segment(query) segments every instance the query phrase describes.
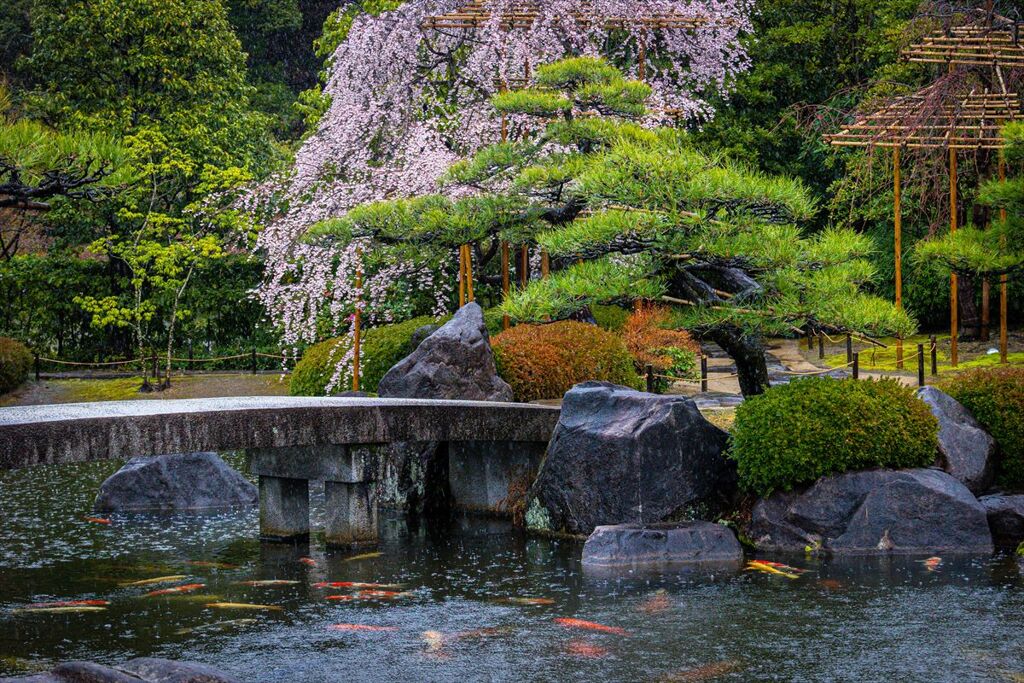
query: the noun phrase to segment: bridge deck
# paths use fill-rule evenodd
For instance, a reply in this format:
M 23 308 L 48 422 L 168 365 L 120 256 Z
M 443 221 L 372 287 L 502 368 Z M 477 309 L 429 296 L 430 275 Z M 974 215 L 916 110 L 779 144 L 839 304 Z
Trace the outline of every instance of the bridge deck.
M 558 420 L 559 408 L 527 404 L 434 400 L 361 398 L 246 397 L 236 398 L 122 401 L 0 408 L 0 470 L 37 465 L 184 452 L 340 444 L 369 444 L 399 441 L 484 441 L 547 442 Z

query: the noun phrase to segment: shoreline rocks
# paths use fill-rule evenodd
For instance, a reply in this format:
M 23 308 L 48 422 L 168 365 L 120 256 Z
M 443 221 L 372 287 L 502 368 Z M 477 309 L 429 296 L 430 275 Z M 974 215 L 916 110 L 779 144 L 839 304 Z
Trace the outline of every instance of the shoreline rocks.
M 997 450 L 995 441 L 981 426 L 964 406 L 947 394 L 934 387 L 922 387 L 916 395 L 927 404 L 939 423 L 939 450 L 943 469 L 963 483 L 976 495 L 983 493 L 993 484 L 995 473 L 995 461 Z
M 743 550 L 734 533 L 724 525 L 702 521 L 645 525 L 637 524 L 598 526 L 587 540 L 583 549 L 582 561 L 585 568 L 595 567 L 602 568 L 649 566 L 658 568 L 679 565 L 739 567 L 743 559 Z
M 111 667 L 84 661 L 73 661 L 60 664 L 49 672 L 11 677 L 0 678 L 0 683 L 241 683 L 242 680 L 207 665 L 156 658 L 137 658 L 115 667 Z
M 1024 541 L 1024 495 L 1007 495 L 998 494 L 981 498 L 980 502 L 986 511 L 989 525 L 995 545 L 1000 547 L 1015 548 Z
M 526 522 L 530 530 L 586 537 L 598 526 L 629 523 L 647 524 L 713 517 L 734 496 L 737 482 L 735 463 L 724 456 L 729 436 L 707 421 L 688 397 L 650 394 L 603 382 L 585 382 L 565 394 L 560 418 L 548 447 L 548 452 L 527 498 Z
M 133 458 L 101 484 L 94 503 L 94 512 L 167 512 L 209 510 L 257 505 L 259 490 L 240 473 L 232 468 L 215 453 L 199 452 Z

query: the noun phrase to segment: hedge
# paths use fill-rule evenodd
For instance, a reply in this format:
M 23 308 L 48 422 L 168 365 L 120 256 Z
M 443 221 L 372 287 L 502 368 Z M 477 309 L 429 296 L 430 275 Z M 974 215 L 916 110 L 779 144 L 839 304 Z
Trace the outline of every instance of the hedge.
M 685 330 L 670 328 L 671 314 L 667 308 L 656 306 L 647 306 L 630 314 L 622 330 L 622 335 L 626 345 L 634 358 L 638 371 L 643 372 L 647 365 L 651 365 L 656 373 L 680 378 L 693 377 L 700 351 L 700 347 Z
M 939 387 L 965 406 L 985 429 L 997 442 L 999 449 L 999 459 L 997 467 L 997 478 L 1002 486 L 1018 489 L 1024 488 L 1024 367 L 998 367 L 968 370 L 940 383 Z
M 938 424 L 927 405 L 895 379 L 857 380 L 823 377 L 803 379 L 773 387 L 761 395 L 747 399 L 737 408 L 731 455 L 737 462 L 741 483 L 746 489 L 761 495 L 813 482 L 821 476 L 878 467 L 907 468 L 928 466 L 936 461 Z
M 527 401 L 560 398 L 577 383 L 589 380 L 601 380 L 636 388 L 640 388 L 640 379 L 635 370 L 633 358 L 620 337 L 595 325 L 571 321 L 563 321 L 544 325 L 519 325 L 494 337 L 492 343 L 499 374 L 512 388 L 517 401 Z
M 19 341 L 6 337 L 0 337 L 0 393 L 7 393 L 18 387 L 27 379 L 33 364 L 33 356 L 29 349 Z

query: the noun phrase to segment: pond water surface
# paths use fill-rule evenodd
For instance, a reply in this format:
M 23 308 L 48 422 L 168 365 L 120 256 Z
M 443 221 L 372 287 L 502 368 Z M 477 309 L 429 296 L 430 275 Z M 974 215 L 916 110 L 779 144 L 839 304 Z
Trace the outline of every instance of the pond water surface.
M 947 558 L 933 571 L 917 558 L 834 560 L 775 558 L 808 570 L 796 580 L 750 572 L 705 575 L 676 572 L 651 576 L 594 577 L 581 571 L 579 544 L 522 537 L 503 523 L 461 520 L 446 528 L 412 527 L 401 517 L 383 519 L 380 555 L 361 559 L 325 550 L 316 539 L 306 548 L 259 544 L 255 510 L 204 516 L 113 515 L 109 525 L 86 522 L 97 485 L 120 464 L 105 462 L 0 473 L 0 676 L 44 669 L 59 661 L 81 658 L 111 664 L 142 655 L 205 662 L 253 682 L 330 681 L 1024 681 L 1024 583 L 1013 558 Z M 104 610 L 75 613 L 24 612 L 29 603 L 89 599 L 110 601 Z M 622 631 L 609 632 L 572 628 L 555 619 L 590 620 Z M 198 582 L 205 585 L 186 594 L 149 597 L 149 591 Z M 383 588 L 316 587 L 324 581 L 397 584 Z M 215 602 L 261 604 L 278 610 L 209 608 Z M 125 583 L 169 576 L 184 577 L 167 583 L 130 586 Z M 295 582 L 269 586 L 243 584 L 263 580 Z M 359 590 L 398 592 L 396 596 Z

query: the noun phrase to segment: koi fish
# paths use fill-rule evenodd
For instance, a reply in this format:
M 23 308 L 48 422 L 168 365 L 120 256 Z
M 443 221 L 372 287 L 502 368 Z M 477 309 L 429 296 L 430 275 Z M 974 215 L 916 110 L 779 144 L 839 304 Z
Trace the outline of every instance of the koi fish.
M 779 569 L 767 564 L 757 561 L 750 561 L 744 571 L 759 571 L 766 573 L 786 577 L 784 578 L 795 579 L 799 578 L 799 575 Z
M 165 576 L 129 582 L 122 582 L 120 586 L 140 586 L 179 581 L 188 577 L 185 575 L 171 575 L 169 576 Z
M 155 590 L 145 594 L 145 597 L 153 597 L 185 593 L 191 592 L 205 587 L 205 584 L 201 583 L 193 583 L 170 588 Z
M 243 585 L 253 587 L 272 587 L 296 585 L 301 582 L 294 580 L 274 580 L 256 580 L 242 581 L 234 582 L 238 585 Z
M 444 650 L 444 635 L 440 632 L 432 630 L 422 632 L 421 638 L 426 646 L 426 652 L 431 655 L 438 658 L 446 658 L 447 654 Z
M 356 599 L 356 596 L 352 595 L 342 594 L 337 595 L 332 595 L 326 596 L 325 600 L 340 601 L 351 601 Z
M 543 605 L 550 605 L 555 604 L 555 600 L 548 598 L 522 597 L 509 597 L 496 601 L 509 604 L 534 606 Z
M 175 631 L 175 635 L 186 635 L 192 633 L 210 630 L 222 630 L 229 627 L 257 623 L 258 619 L 248 618 L 229 620 L 202 625 L 194 627 L 183 628 Z
M 934 556 L 921 561 L 925 567 L 929 571 L 933 571 L 940 567 L 942 563 L 942 558 Z
M 565 651 L 572 656 L 590 659 L 599 659 L 609 655 L 609 650 L 596 644 L 577 639 L 569 642 L 566 646 Z
M 343 561 L 348 562 L 353 561 L 357 561 L 377 558 L 382 556 L 384 554 L 381 552 L 371 552 L 345 558 Z
M 111 525 L 113 521 L 107 518 L 91 517 L 84 517 L 84 521 L 91 523 L 105 525 Z
M 213 602 L 206 604 L 206 607 L 220 609 L 245 609 L 271 611 L 282 611 L 283 607 L 258 604 L 226 602 Z
M 843 583 L 836 579 L 820 579 L 818 582 L 821 587 L 827 590 L 832 591 L 836 591 L 841 590 L 845 587 Z
M 366 589 L 364 590 L 360 590 L 357 595 L 362 598 L 367 598 L 390 599 L 411 595 L 407 592 L 400 592 L 384 590 L 374 590 Z
M 481 628 L 455 633 L 453 638 L 460 639 L 482 639 L 507 635 L 513 633 L 514 629 L 510 627 L 485 627 Z
M 751 562 L 769 566 L 774 568 L 793 573 L 805 573 L 806 570 L 781 563 L 765 560 L 755 560 Z
M 207 603 L 220 601 L 222 599 L 220 595 L 206 594 L 172 594 L 163 597 L 165 600 L 177 602 L 200 603 Z
M 618 627 L 609 626 L 590 621 L 573 618 L 555 618 L 554 622 L 565 627 L 596 631 L 624 636 L 629 634 L 626 630 Z
M 106 611 L 107 607 L 99 606 L 79 605 L 81 606 L 45 607 L 33 607 L 17 608 L 12 611 L 15 613 L 68 613 L 95 612 Z
M 392 584 L 370 583 L 341 581 L 333 582 L 325 582 L 311 584 L 316 588 L 341 588 L 374 589 L 383 589 L 390 590 L 403 588 L 401 584 Z
M 654 614 L 663 612 L 669 609 L 670 603 L 666 590 L 660 590 L 636 607 L 638 611 L 648 614 Z
M 342 623 L 328 626 L 329 630 L 352 632 L 395 632 L 399 630 L 398 627 L 388 626 L 381 626 L 360 624 Z
M 301 563 L 311 567 L 317 567 L 317 561 L 310 557 L 303 557 L 298 560 Z
M 81 600 L 61 601 L 33 603 L 24 606 L 24 609 L 40 609 L 64 607 L 93 606 L 106 606 L 110 604 L 108 600 L 94 599 L 85 599 Z
M 660 683 L 695 683 L 719 677 L 737 670 L 740 668 L 738 662 L 728 661 L 723 661 L 704 665 L 691 669 L 666 675 L 660 679 Z
M 229 569 L 238 569 L 237 565 L 219 562 L 207 561 L 187 561 L 185 564 L 196 567 L 228 570 Z

